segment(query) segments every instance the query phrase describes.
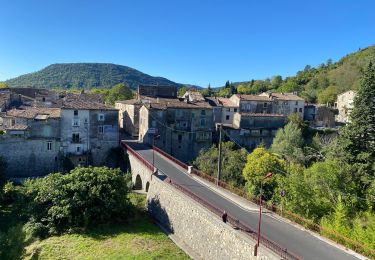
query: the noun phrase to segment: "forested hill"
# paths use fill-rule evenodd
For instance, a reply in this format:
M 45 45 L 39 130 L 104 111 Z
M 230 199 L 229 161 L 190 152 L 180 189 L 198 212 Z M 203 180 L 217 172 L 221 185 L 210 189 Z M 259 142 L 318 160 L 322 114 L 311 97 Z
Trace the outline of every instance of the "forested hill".
M 361 72 L 371 61 L 375 64 L 375 45 L 362 49 L 354 53 L 347 55 L 339 60 L 338 62 L 334 63 L 329 59 L 325 62 L 315 68 L 307 64 L 304 69 L 300 71 L 294 76 L 283 79 L 279 76 L 275 76 L 265 80 L 255 80 L 244 82 L 227 83 L 227 87 L 220 90 L 218 95 L 227 95 L 225 92 L 236 91 L 239 93 L 257 93 L 269 90 L 280 92 L 289 92 L 296 91 L 309 102 L 328 103 L 332 103 L 336 100 L 337 94 L 344 92 L 351 89 L 355 90 L 359 87 Z
M 120 83 L 126 83 L 130 88 L 135 89 L 137 88 L 139 84 L 162 85 L 175 85 L 179 86 L 181 85 L 162 77 L 154 77 L 129 67 L 115 64 L 97 63 L 64 63 L 62 64 L 53 64 L 39 71 L 23 75 L 6 81 L 9 86 L 26 87 L 60 88 L 76 88 L 80 89 L 99 88 L 108 88 Z

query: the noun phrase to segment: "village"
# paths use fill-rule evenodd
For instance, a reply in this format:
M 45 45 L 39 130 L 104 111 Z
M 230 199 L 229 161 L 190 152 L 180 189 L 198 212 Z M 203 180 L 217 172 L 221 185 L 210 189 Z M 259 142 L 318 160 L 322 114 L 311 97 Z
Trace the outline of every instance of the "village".
M 352 108 L 355 91 L 348 91 L 339 95 L 334 107 L 318 104 L 308 104 L 295 93 L 262 93 L 258 95 L 245 95 L 235 94 L 227 98 L 219 97 L 205 97 L 197 90 L 188 90 L 183 96 L 177 97 L 178 88 L 174 86 L 139 85 L 135 98 L 130 100 L 117 101 L 114 107 L 105 103 L 101 95 L 83 91 L 79 93 L 59 92 L 41 88 L 4 88 L 0 90 L 0 154 L 8 164 L 7 177 L 14 179 L 41 176 L 76 166 L 96 166 L 103 165 L 112 151 L 118 147 L 121 139 L 132 138 L 146 144 L 156 146 L 183 162 L 189 162 L 195 159 L 201 150 L 210 148 L 213 144 L 218 142 L 220 128 L 238 144 L 251 150 L 261 145 L 269 148 L 278 129 L 286 125 L 291 114 L 296 114 L 308 123 L 310 128 L 321 129 L 336 129 L 348 122 L 348 116 Z

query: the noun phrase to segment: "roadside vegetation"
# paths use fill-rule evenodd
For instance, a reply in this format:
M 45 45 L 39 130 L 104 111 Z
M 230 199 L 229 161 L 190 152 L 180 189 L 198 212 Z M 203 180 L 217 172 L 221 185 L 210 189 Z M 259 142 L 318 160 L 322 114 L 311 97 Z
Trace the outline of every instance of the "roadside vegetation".
M 222 180 L 230 185 L 244 191 L 254 200 L 259 197 L 261 181 L 264 189 L 263 198 L 270 205 L 291 213 L 285 215 L 300 223 L 305 225 L 336 241 L 370 257 L 375 257 L 375 81 L 375 67 L 370 63 L 364 72 L 354 103 L 354 108 L 351 114 L 351 121 L 336 134 L 322 132 L 313 134 L 297 116 L 290 117 L 288 124 L 277 132 L 270 150 L 260 146 L 247 155 L 246 160 L 242 148 L 237 146 L 233 143 L 223 143 L 223 167 Z M 201 153 L 194 163 L 197 168 L 210 175 L 216 177 L 215 165 L 218 157 L 218 149 L 214 146 L 208 150 Z M 264 180 L 264 175 L 272 171 L 273 176 Z
M 130 179 L 128 175 L 124 175 L 118 170 L 105 167 L 91 167 L 87 168 L 76 168 L 66 174 L 54 173 L 43 178 L 26 181 L 23 185 L 15 186 L 11 181 L 4 184 L 1 192 L 0 215 L 0 259 L 146 259 L 153 259 L 157 258 L 170 259 L 188 259 L 184 252 L 177 247 L 150 219 L 144 209 L 145 201 L 145 196 L 130 192 Z

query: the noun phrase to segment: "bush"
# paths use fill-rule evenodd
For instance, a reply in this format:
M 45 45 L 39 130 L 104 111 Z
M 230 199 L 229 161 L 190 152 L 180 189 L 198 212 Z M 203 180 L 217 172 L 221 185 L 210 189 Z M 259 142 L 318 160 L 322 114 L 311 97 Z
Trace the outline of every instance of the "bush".
M 130 212 L 127 196 L 129 189 L 127 185 L 127 178 L 121 175 L 120 170 L 110 169 L 106 167 L 91 167 L 87 168 L 76 168 L 65 175 L 58 173 L 51 174 L 42 179 L 29 182 L 29 193 L 36 193 L 33 201 L 30 220 L 27 226 L 28 230 L 42 237 L 48 234 L 57 234 L 79 228 L 85 228 L 92 225 L 113 221 L 126 219 Z

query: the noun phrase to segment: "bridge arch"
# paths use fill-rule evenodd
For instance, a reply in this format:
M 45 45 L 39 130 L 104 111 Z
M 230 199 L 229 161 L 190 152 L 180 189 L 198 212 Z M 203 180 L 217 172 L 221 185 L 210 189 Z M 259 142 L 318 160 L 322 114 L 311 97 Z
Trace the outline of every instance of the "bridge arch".
M 142 190 L 143 188 L 142 180 L 140 175 L 138 174 L 136 177 L 133 188 L 136 190 Z

